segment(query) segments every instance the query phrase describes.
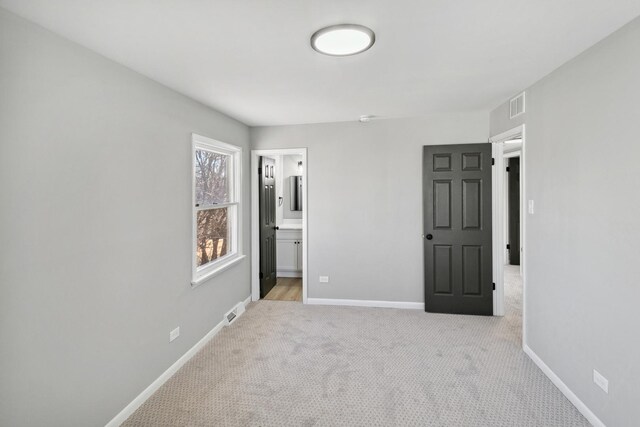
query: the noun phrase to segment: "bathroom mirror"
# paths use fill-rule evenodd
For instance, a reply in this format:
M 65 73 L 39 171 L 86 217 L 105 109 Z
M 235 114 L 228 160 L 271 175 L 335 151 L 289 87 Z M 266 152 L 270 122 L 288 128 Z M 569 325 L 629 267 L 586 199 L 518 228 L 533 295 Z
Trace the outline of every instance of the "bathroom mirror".
M 290 211 L 302 211 L 302 176 L 289 176 L 290 184 Z

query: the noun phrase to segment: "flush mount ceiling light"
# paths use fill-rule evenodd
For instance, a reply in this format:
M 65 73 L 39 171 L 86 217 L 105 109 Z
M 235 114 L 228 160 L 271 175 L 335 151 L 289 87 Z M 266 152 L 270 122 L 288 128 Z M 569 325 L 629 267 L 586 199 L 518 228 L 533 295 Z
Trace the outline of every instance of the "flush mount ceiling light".
M 341 24 L 323 28 L 315 32 L 311 38 L 311 45 L 313 49 L 320 53 L 333 56 L 345 56 L 354 55 L 368 50 L 375 43 L 375 33 L 370 29 L 361 25 L 351 24 Z

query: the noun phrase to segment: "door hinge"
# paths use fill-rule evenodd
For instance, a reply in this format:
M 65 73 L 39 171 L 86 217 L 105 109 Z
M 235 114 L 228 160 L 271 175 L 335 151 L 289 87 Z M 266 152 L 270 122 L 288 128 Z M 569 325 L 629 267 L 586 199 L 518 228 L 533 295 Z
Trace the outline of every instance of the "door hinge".
M 493 282 L 493 290 L 495 290 L 496 289 L 495 282 Z
M 492 166 L 495 165 L 495 158 L 490 159 L 492 160 Z
M 506 172 L 509 172 L 510 170 L 510 168 L 508 167 L 506 167 Z
M 510 250 L 510 244 L 507 244 L 506 247 L 507 250 Z

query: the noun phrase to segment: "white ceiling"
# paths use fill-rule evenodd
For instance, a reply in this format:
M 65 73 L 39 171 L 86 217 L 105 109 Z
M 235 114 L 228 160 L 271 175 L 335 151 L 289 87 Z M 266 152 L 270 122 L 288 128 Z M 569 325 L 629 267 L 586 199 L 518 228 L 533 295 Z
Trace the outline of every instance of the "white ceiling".
M 1 6 L 98 52 L 186 95 L 251 125 L 271 125 L 356 120 L 361 115 L 368 114 L 385 117 L 421 116 L 432 113 L 489 109 L 537 80 L 608 35 L 640 14 L 640 0 L 257 0 L 0 0 Z M 376 34 L 376 45 L 361 55 L 340 58 L 321 55 L 310 49 L 309 38 L 318 28 L 339 23 L 358 23 L 372 28 Z

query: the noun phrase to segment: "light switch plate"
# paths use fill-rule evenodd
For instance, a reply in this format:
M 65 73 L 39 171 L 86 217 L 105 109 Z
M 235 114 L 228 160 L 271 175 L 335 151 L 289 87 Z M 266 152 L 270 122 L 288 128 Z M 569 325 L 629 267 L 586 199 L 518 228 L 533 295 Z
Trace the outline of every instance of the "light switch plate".
M 319 282 L 322 283 L 328 283 L 329 281 L 329 276 L 319 276 Z
M 534 214 L 534 200 L 528 200 L 528 213 L 530 214 Z

